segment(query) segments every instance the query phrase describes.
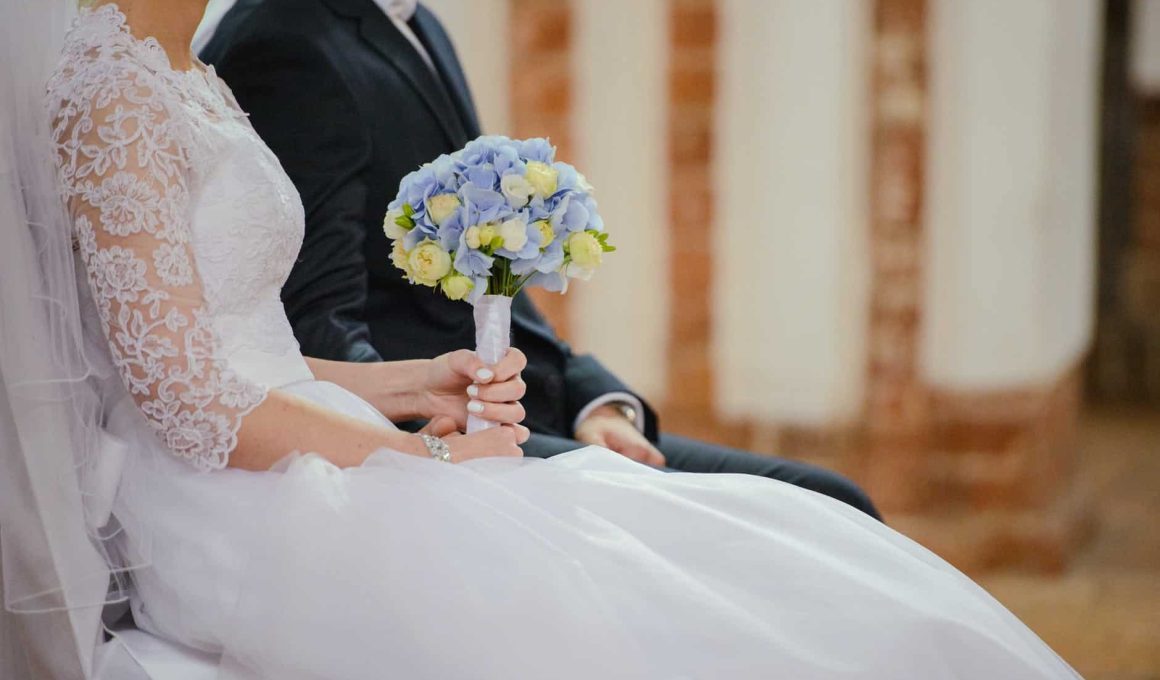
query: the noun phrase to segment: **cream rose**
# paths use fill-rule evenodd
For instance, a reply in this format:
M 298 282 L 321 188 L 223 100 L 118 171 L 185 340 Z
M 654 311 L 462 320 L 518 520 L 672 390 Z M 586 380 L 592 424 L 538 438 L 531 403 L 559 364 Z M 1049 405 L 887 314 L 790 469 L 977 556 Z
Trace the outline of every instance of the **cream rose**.
M 444 278 L 441 282 L 441 288 L 444 294 L 451 300 L 462 300 L 474 289 L 474 282 L 468 277 L 458 273 L 454 273 Z
M 409 254 L 407 258 L 411 276 L 415 282 L 425 286 L 434 287 L 451 269 L 452 263 L 450 255 L 435 241 L 427 240 L 419 244 Z
M 592 270 L 600 266 L 602 262 L 603 247 L 595 235 L 586 231 L 575 233 L 569 236 L 565 244 L 572 261 L 581 268 Z
M 488 223 L 479 228 L 479 239 L 482 247 L 487 247 L 495 240 L 498 235 L 498 231 L 494 223 Z
M 398 223 L 405 216 L 401 209 L 389 210 L 383 223 L 384 232 L 388 239 L 395 241 L 402 239 L 409 231 Z
M 540 233 L 542 238 L 540 246 L 543 249 L 547 248 L 555 239 L 555 234 L 550 224 L 547 220 L 540 220 L 532 224 Z
M 535 191 L 538 197 L 547 198 L 556 192 L 557 188 L 558 171 L 548 164 L 537 161 L 528 161 L 525 177 Z
M 440 227 L 461 205 L 458 197 L 454 194 L 438 194 L 427 199 L 427 213 L 433 223 Z
M 526 222 L 517 218 L 513 218 L 502 223 L 499 228 L 499 234 L 503 241 L 503 247 L 510 251 L 517 252 L 523 249 L 528 240 Z
M 408 259 L 408 253 L 405 249 L 401 240 L 395 240 L 390 257 L 392 262 L 398 269 L 402 270 L 407 278 L 411 278 L 411 271 Z
M 475 249 L 479 249 L 481 246 L 481 238 L 480 234 L 481 230 L 478 226 L 472 226 L 467 229 L 465 233 L 465 242 L 468 248 Z

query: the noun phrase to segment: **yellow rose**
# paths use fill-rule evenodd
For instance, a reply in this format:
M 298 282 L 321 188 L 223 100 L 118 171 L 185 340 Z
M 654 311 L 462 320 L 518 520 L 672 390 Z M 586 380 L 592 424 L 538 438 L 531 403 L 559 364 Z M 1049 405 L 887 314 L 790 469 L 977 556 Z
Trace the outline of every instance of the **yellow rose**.
M 474 289 L 474 282 L 468 277 L 458 273 L 454 273 L 444 278 L 441 282 L 441 288 L 444 294 L 451 300 L 462 300 Z
M 482 226 L 479 230 L 479 239 L 482 247 L 487 247 L 499 234 L 494 223 L 489 223 Z
M 452 263 L 450 255 L 434 240 L 425 240 L 408 254 L 408 263 L 413 281 L 422 285 L 433 287 L 451 270 Z
M 408 254 L 403 245 L 402 240 L 395 240 L 390 257 L 392 262 L 398 269 L 402 270 L 407 278 L 411 278 L 411 271 L 408 260 Z
M 428 215 L 433 223 L 440 227 L 461 205 L 458 197 L 454 194 L 438 194 L 427 199 L 427 209 Z
M 582 268 L 590 270 L 600 266 L 602 262 L 603 247 L 597 238 L 591 233 L 586 231 L 574 233 L 569 236 L 565 244 L 572 261 Z
M 467 229 L 465 233 L 465 242 L 468 248 L 477 249 L 481 246 L 480 228 L 477 226 L 472 226 Z
M 547 198 L 556 192 L 557 186 L 558 171 L 548 164 L 537 161 L 528 161 L 525 176 L 535 191 L 538 197 Z
M 547 248 L 555 239 L 555 235 L 550 223 L 546 220 L 540 220 L 534 223 L 534 225 L 538 230 L 542 236 L 541 245 L 542 249 Z

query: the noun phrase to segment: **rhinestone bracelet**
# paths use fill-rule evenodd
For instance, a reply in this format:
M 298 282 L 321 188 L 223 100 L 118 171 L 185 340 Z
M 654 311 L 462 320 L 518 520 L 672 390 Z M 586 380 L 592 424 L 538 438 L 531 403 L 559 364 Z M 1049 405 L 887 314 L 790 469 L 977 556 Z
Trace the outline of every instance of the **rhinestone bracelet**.
M 452 463 L 452 454 L 446 442 L 441 438 L 425 434 L 420 435 L 429 452 L 431 457 L 442 462 L 448 463 Z

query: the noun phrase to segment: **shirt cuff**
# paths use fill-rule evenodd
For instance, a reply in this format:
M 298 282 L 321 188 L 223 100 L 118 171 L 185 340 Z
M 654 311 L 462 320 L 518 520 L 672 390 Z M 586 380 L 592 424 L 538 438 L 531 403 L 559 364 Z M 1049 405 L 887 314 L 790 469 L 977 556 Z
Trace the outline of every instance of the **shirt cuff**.
M 634 425 L 642 434 L 645 429 L 645 421 L 643 403 L 635 396 L 626 392 L 611 392 L 600 396 L 587 404 L 578 414 L 573 425 L 573 432 L 597 409 L 611 403 L 626 403 L 634 408 L 636 415 Z

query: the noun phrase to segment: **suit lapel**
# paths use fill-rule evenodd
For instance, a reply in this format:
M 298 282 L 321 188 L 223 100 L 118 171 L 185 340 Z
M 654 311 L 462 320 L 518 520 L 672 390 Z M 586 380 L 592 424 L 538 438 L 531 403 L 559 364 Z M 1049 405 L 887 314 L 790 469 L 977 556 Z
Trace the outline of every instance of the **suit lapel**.
M 455 107 L 445 89 L 412 45 L 377 5 L 369 0 L 326 0 L 337 12 L 358 18 L 360 36 L 400 73 L 429 109 L 440 125 L 450 145 L 454 148 L 462 147 L 468 140 L 467 134 L 456 113 Z
M 427 49 L 437 69 L 448 86 L 468 137 L 473 138 L 480 136 L 480 128 L 467 81 L 453 47 L 435 16 L 420 3 L 411 22 L 413 29 L 420 40 Z

